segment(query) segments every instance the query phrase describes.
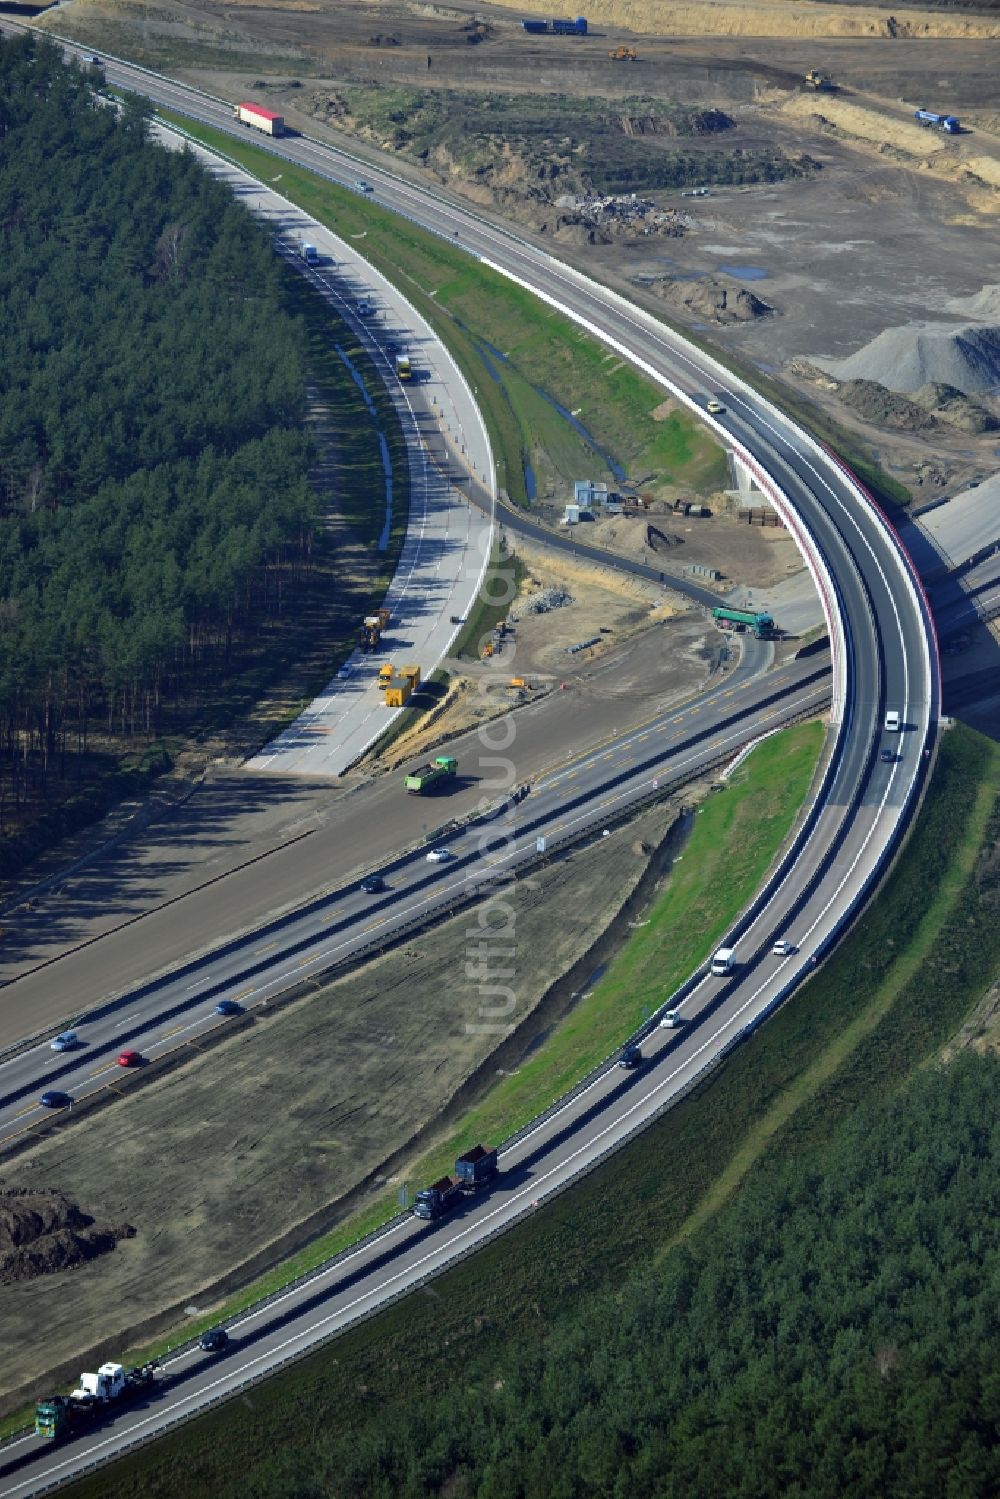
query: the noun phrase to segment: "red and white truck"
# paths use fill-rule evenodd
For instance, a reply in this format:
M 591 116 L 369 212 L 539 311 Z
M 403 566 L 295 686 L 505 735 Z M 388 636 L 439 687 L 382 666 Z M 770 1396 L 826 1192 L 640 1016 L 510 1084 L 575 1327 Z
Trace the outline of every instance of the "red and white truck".
M 284 121 L 282 116 L 253 103 L 247 102 L 234 105 L 234 118 L 244 125 L 257 129 L 270 136 L 281 136 L 284 132 Z

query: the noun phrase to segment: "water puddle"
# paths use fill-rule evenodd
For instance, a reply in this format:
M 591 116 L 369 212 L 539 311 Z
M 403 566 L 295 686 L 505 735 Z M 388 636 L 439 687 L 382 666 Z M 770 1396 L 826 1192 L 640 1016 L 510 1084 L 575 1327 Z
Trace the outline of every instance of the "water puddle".
M 601 447 L 592 435 L 573 413 L 566 409 L 552 396 L 542 388 L 535 386 L 535 390 L 573 429 L 588 445 L 604 463 L 617 481 L 622 482 L 626 479 L 626 470 L 613 456 Z
M 719 265 L 719 271 L 736 279 L 747 281 L 756 281 L 767 279 L 770 274 L 766 269 L 745 265 Z

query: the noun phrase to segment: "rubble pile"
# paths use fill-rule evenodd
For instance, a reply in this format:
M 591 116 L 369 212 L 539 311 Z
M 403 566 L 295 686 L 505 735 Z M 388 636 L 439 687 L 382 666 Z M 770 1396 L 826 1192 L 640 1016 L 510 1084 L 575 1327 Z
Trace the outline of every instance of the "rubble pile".
M 530 594 L 512 609 L 508 617 L 513 622 L 525 617 L 543 614 L 552 610 L 574 603 L 572 595 L 558 587 L 549 587 Z
M 660 234 L 681 235 L 697 222 L 690 214 L 678 209 L 660 209 L 651 200 L 630 192 L 630 194 L 601 196 L 565 194 L 556 199 L 555 206 L 580 222 L 595 228 L 624 227 L 640 234 Z

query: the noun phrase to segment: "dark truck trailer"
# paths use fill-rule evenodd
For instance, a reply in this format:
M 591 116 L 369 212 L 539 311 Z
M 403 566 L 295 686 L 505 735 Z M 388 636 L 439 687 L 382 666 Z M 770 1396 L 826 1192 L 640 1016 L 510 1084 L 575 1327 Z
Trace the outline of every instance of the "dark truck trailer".
M 479 1144 L 458 1158 L 456 1162 L 456 1175 L 465 1190 L 474 1192 L 479 1190 L 498 1175 L 497 1150 Z
M 548 30 L 548 23 L 543 20 L 522 20 L 522 27 L 525 32 L 531 34 L 545 34 Z
M 458 1202 L 463 1194 L 461 1182 L 446 1175 L 426 1189 L 417 1194 L 413 1210 L 414 1216 L 426 1220 L 438 1219 L 448 1213 Z
M 553 33 L 559 35 L 588 35 L 588 24 L 586 18 L 581 15 L 572 19 L 554 19 L 551 23 Z
M 478 1144 L 456 1160 L 455 1177 L 445 1176 L 417 1195 L 413 1209 L 414 1216 L 426 1220 L 438 1219 L 454 1208 L 464 1196 L 474 1194 L 489 1184 L 498 1175 L 497 1150 Z

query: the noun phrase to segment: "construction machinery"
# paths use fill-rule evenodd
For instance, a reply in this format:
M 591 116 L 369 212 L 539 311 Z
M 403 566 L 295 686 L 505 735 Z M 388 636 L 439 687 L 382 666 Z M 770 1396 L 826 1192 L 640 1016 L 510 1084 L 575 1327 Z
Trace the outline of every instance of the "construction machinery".
M 420 670 L 419 666 L 414 665 L 403 668 L 400 674 L 391 676 L 385 686 L 385 704 L 389 707 L 403 707 L 420 685 Z
M 775 627 L 773 618 L 765 612 L 735 609 L 719 606 L 712 609 L 713 618 L 722 628 L 734 627 L 740 630 L 749 629 L 756 638 L 763 639 L 769 638 L 773 635 Z
M 395 674 L 393 666 L 388 662 L 379 668 L 377 679 L 377 685 L 380 690 L 385 690 L 390 684 Z
M 608 53 L 609 59 L 619 61 L 630 61 L 634 62 L 638 60 L 638 56 L 637 52 L 634 48 L 623 45 L 620 45 Z
M 438 756 L 432 761 L 420 766 L 404 778 L 404 786 L 407 791 L 416 794 L 423 794 L 441 787 L 444 783 L 455 779 L 458 772 L 458 761 L 452 756 Z
M 105 1363 L 94 1373 L 81 1373 L 79 1387 L 68 1396 L 53 1395 L 36 1403 L 35 1434 L 48 1441 L 57 1442 L 99 1419 L 110 1407 L 133 1400 L 150 1389 L 155 1382 L 158 1365 L 152 1362 L 126 1370 L 120 1363 Z
M 819 91 L 831 92 L 835 90 L 835 86 L 829 77 L 815 69 L 811 69 L 803 76 L 806 87 Z
M 389 610 L 383 607 L 365 617 L 359 635 L 359 643 L 366 652 L 371 653 L 378 649 L 381 639 L 391 620 L 391 614 Z

